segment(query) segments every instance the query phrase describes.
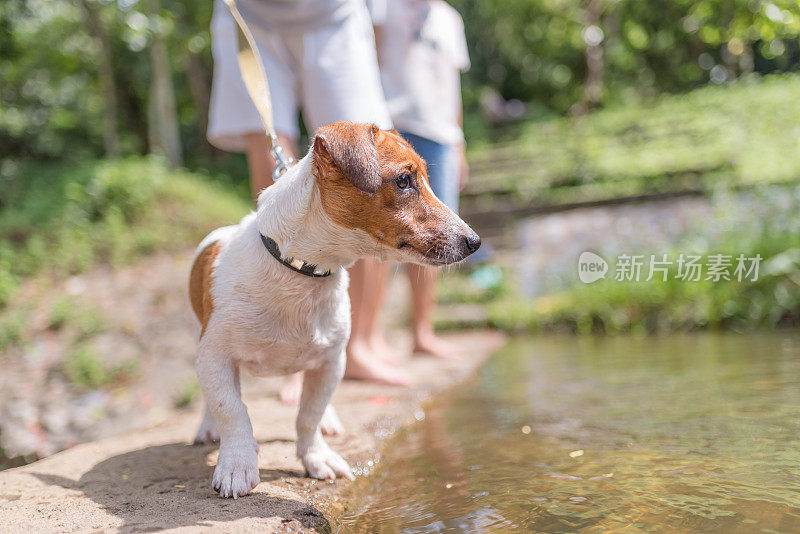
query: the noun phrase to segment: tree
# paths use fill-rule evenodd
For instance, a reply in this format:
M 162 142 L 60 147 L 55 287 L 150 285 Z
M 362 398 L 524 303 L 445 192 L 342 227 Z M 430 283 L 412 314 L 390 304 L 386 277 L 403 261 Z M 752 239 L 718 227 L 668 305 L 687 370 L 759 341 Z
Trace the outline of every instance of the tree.
M 97 9 L 90 0 L 81 0 L 80 4 L 84 14 L 89 31 L 98 43 L 100 51 L 99 58 L 99 73 L 104 95 L 103 104 L 104 113 L 103 120 L 103 139 L 106 156 L 115 157 L 120 155 L 117 112 L 117 86 L 114 74 L 111 42 Z
M 161 11 L 159 0 L 148 0 L 147 6 L 150 14 L 150 43 L 149 50 L 152 68 L 151 73 L 151 89 L 148 110 L 150 146 L 152 151 L 164 155 L 171 167 L 177 167 L 182 165 L 182 160 L 179 130 L 171 68 L 165 36 L 171 28 L 172 23 L 159 15 Z
M 604 33 L 600 26 L 601 5 L 599 0 L 587 0 L 585 12 L 586 25 L 582 31 L 583 40 L 586 44 L 586 77 L 584 93 L 584 102 L 587 109 L 595 107 L 601 102 L 603 95 L 603 44 Z

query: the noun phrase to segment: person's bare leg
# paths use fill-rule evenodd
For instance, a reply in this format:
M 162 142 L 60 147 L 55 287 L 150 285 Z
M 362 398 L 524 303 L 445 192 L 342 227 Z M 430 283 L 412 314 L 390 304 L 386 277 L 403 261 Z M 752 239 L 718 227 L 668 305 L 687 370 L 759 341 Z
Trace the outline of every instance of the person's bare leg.
M 367 331 L 369 335 L 368 345 L 375 355 L 386 363 L 395 364 L 399 362 L 399 353 L 390 345 L 385 336 L 385 332 L 381 325 L 381 320 L 387 288 L 387 282 L 389 275 L 391 264 L 387 262 L 378 262 L 376 266 L 375 275 L 375 291 L 374 298 L 369 313 L 365 313 L 365 318 L 368 322 Z
M 406 264 L 412 295 L 412 303 L 411 324 L 414 341 L 414 354 L 427 354 L 444 358 L 458 356 L 458 350 L 454 345 L 443 340 L 435 335 L 433 327 L 433 316 L 435 308 L 435 297 L 438 274 L 435 268 L 422 266 L 414 264 Z
M 302 389 L 303 375 L 301 371 L 288 376 L 285 380 L 279 393 L 279 397 L 282 403 L 286 405 L 295 406 L 299 404 Z
M 378 327 L 375 317 L 381 304 L 382 293 L 380 284 L 385 283 L 385 270 L 383 277 L 380 272 L 387 267 L 374 259 L 358 261 L 350 270 L 350 297 L 353 316 L 350 339 L 347 349 L 347 361 L 345 378 L 364 380 L 393 385 L 407 385 L 411 379 L 405 371 L 385 363 L 381 357 L 373 351 L 370 342 L 373 337 L 373 329 Z
M 252 133 L 246 135 L 247 151 L 247 157 L 251 190 L 255 201 L 261 191 L 273 183 L 272 176 L 276 163 L 269 153 L 266 136 L 262 133 Z M 297 139 L 280 133 L 277 135 L 279 143 L 287 156 L 296 160 L 297 152 Z

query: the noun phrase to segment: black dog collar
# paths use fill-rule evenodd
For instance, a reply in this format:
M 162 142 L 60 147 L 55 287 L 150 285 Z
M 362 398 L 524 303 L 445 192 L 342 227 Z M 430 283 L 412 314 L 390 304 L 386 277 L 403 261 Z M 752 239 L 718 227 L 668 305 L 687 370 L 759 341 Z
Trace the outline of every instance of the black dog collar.
M 279 247 L 274 240 L 260 233 L 262 242 L 269 253 L 281 263 L 290 269 L 298 273 L 311 277 L 326 277 L 331 275 L 331 270 L 323 271 L 313 264 L 308 263 L 302 260 L 291 258 L 282 259 Z

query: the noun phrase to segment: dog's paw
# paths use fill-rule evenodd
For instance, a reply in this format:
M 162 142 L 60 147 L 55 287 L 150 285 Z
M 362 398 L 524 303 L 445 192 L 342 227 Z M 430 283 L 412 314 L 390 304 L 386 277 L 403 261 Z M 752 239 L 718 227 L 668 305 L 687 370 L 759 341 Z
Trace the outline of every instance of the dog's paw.
M 231 444 L 222 444 L 213 477 L 212 486 L 222 497 L 231 497 L 235 499 L 245 495 L 255 488 L 260 481 L 258 465 L 258 448 L 254 441 Z
M 322 445 L 313 448 L 300 458 L 309 475 L 314 478 L 326 480 L 333 480 L 339 477 L 354 480 L 354 477 L 348 464 L 342 457 L 333 451 L 326 445 Z
M 344 433 L 344 428 L 332 405 L 327 405 L 320 423 L 320 428 L 323 435 L 340 435 Z
M 220 436 L 215 423 L 212 418 L 205 418 L 201 424 L 194 439 L 194 444 L 198 445 L 210 443 L 215 443 L 220 441 Z

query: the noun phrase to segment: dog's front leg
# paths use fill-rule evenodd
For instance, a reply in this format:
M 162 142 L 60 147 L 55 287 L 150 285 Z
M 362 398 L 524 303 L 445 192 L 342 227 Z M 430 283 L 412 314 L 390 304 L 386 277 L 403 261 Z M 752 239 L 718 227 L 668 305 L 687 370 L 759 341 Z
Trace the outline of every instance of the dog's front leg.
M 343 351 L 341 355 L 317 369 L 305 370 L 304 375 L 303 388 L 296 425 L 298 439 L 297 444 L 297 453 L 310 476 L 320 479 L 334 479 L 338 476 L 353 479 L 349 465 L 342 457 L 329 448 L 323 439 L 320 427 L 320 421 L 329 402 L 344 373 L 345 356 Z
M 223 496 L 236 498 L 245 495 L 260 482 L 258 466 L 258 447 L 254 438 L 251 424 L 237 384 L 238 368 L 228 356 L 213 349 L 201 347 L 196 364 L 198 377 L 208 408 L 213 416 L 220 434 L 220 451 L 211 486 Z

